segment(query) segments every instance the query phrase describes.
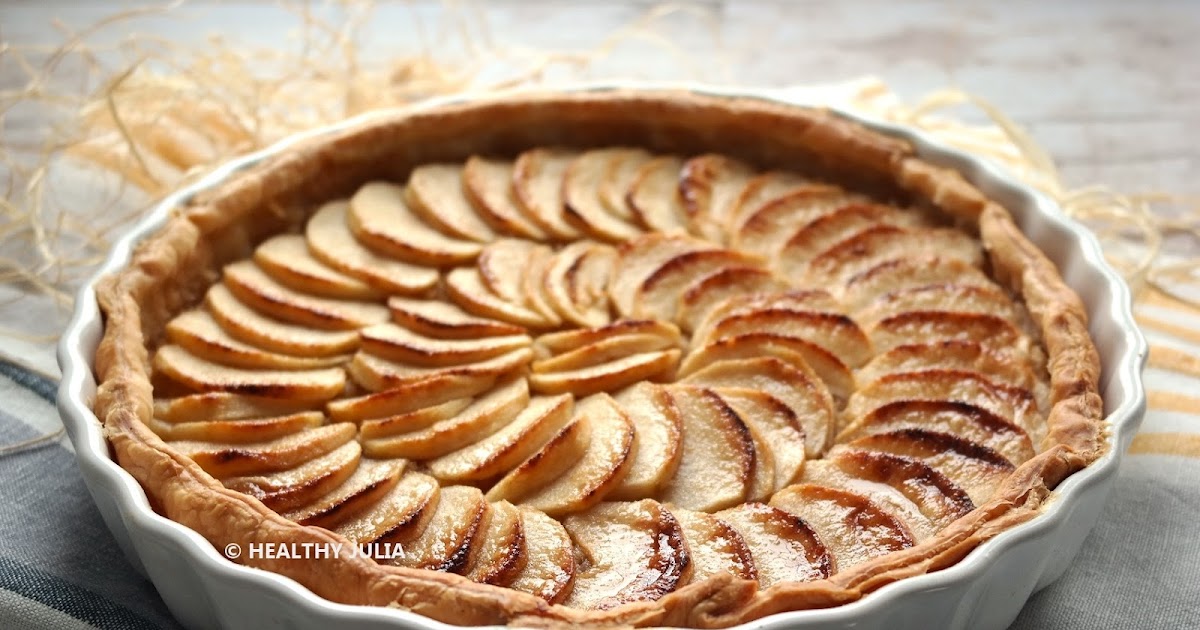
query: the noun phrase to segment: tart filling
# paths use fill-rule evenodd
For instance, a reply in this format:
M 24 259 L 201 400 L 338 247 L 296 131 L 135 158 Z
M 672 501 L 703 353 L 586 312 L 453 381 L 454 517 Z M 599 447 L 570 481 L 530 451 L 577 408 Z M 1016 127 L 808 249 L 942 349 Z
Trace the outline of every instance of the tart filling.
M 195 203 L 138 251 L 133 264 L 99 291 L 108 326 L 96 362 L 102 383 L 96 406 L 120 463 L 140 480 L 158 509 L 219 545 L 252 540 L 399 544 L 399 557 L 299 561 L 246 557 L 243 562 L 288 575 L 336 602 L 397 606 L 459 624 L 731 625 L 778 611 L 838 605 L 897 579 L 946 566 L 995 533 L 1032 517 L 1056 482 L 1100 456 L 1103 426 L 1096 384 L 1098 365 L 1080 302 L 1002 210 L 953 174 L 920 162 L 905 145 L 819 112 L 682 95 L 638 95 L 542 96 L 401 116 L 268 162 Z M 753 138 L 757 153 L 720 152 L 750 121 L 779 135 Z M 458 158 L 405 150 L 459 132 Z M 650 126 L 646 146 L 605 146 L 605 130 L 620 138 Z M 495 141 L 477 128 L 490 120 L 530 129 Z M 383 178 L 371 161 L 388 149 L 403 164 Z M 675 132 L 689 123 L 711 131 L 698 148 Z M 271 207 L 283 208 L 291 223 L 267 225 Z M 344 173 L 315 172 L 321 159 L 344 166 Z M 560 130 L 548 144 L 535 119 Z

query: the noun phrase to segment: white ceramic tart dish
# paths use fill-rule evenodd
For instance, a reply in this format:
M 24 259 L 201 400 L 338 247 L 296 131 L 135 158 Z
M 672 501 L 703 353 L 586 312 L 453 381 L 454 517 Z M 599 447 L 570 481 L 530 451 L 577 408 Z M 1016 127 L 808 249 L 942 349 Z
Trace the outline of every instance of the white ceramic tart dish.
M 372 115 L 300 136 L 230 164 L 168 199 L 120 244 L 81 297 L 60 346 L 60 408 L 90 490 L 127 557 L 149 576 L 174 614 L 189 627 L 545 626 L 820 627 L 1005 627 L 1031 593 L 1062 575 L 1093 525 L 1146 404 L 1139 377 L 1146 346 L 1132 319 L 1128 289 L 1104 262 L 1096 241 L 1045 199 L 979 161 L 903 128 L 747 93 L 700 88 L 594 87 L 446 100 Z M 245 553 L 268 543 L 331 547 L 383 541 L 404 543 L 400 560 Z

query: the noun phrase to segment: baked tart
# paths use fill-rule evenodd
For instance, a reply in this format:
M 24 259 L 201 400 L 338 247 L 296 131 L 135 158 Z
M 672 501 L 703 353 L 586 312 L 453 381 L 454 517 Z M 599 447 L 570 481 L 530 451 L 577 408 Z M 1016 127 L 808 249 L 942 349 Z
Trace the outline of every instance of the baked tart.
M 389 114 L 297 144 L 188 201 L 97 291 L 106 326 L 94 365 L 100 384 L 94 408 L 118 462 L 142 485 L 156 511 L 196 531 L 216 547 L 281 544 L 403 549 L 400 554 L 304 558 L 244 554 L 236 561 L 289 577 L 335 603 L 395 607 L 459 625 L 730 626 L 778 612 L 845 605 L 897 580 L 951 566 L 986 539 L 1037 516 L 1058 483 L 1106 451 L 1098 361 L 1081 301 L 1003 209 L 952 171 L 921 161 L 909 145 L 826 112 L 765 102 L 672 92 L 610 92 L 509 96 Z

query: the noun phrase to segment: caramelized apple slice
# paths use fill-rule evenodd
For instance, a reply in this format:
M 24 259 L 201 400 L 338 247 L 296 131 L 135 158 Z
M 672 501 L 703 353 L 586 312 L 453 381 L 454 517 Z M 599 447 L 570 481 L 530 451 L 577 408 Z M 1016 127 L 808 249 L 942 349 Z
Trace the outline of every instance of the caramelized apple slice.
M 207 311 L 197 309 L 181 313 L 167 324 L 166 331 L 168 339 L 196 356 L 212 362 L 239 368 L 293 370 L 316 369 L 337 366 L 349 359 L 349 355 L 336 355 L 328 357 L 298 357 L 266 351 L 241 341 L 228 334 Z
M 311 253 L 305 237 L 297 234 L 283 234 L 271 238 L 259 245 L 254 252 L 254 262 L 277 281 L 299 292 L 337 299 L 372 300 L 379 297 L 379 293 L 365 282 L 334 269 L 319 260 Z
M 624 390 L 615 396 L 615 400 L 631 421 L 637 436 L 638 446 L 627 474 L 618 487 L 610 493 L 609 498 L 616 500 L 630 500 L 654 496 L 658 490 L 675 475 L 681 456 L 682 420 L 669 395 L 659 386 L 648 383 L 640 383 Z
M 529 378 L 531 387 L 539 393 L 548 394 L 570 393 L 580 396 L 607 391 L 613 391 L 639 381 L 658 379 L 669 379 L 674 373 L 682 353 L 678 349 L 638 353 L 604 364 L 560 372 L 531 374 Z
M 1027 355 L 1031 349 L 1031 341 L 1009 321 L 996 315 L 985 313 L 964 313 L 940 311 L 910 311 L 881 320 L 867 331 L 877 352 L 885 352 L 918 339 L 925 343 L 947 340 L 971 341 L 998 350 L 1006 349 Z
M 566 222 L 564 215 L 563 182 L 566 170 L 579 153 L 563 149 L 538 148 L 526 151 L 519 155 L 513 166 L 513 192 L 526 216 L 544 232 L 550 236 L 562 240 L 576 240 L 582 235 L 579 231 Z
M 609 174 L 611 164 L 622 149 L 598 149 L 584 152 L 570 162 L 563 176 L 562 189 L 565 218 L 570 225 L 599 240 L 618 242 L 637 236 L 642 231 L 621 217 L 611 212 L 601 196 L 601 186 Z
M 809 222 L 793 232 L 782 247 L 776 260 L 776 269 L 787 277 L 803 277 L 807 266 L 813 258 L 843 240 L 862 230 L 881 224 L 902 226 L 915 224 L 914 215 L 902 213 L 892 206 L 869 203 L 851 203 L 840 207 Z
M 482 218 L 497 232 L 538 241 L 546 239 L 546 233 L 526 217 L 521 209 L 513 191 L 513 164 L 507 161 L 487 159 L 472 155 L 465 164 L 463 174 L 466 194 Z
M 563 353 L 553 357 L 536 361 L 531 366 L 535 373 L 544 373 L 577 370 L 605 363 L 642 352 L 670 349 L 674 346 L 674 339 L 654 334 L 637 333 L 613 336 Z
M 711 577 L 727 573 L 741 579 L 757 580 L 757 572 L 748 547 L 740 534 L 727 523 L 710 514 L 675 507 L 670 510 L 679 523 L 687 541 L 693 568 L 691 582 L 700 582 Z
M 324 416 L 319 412 L 304 412 L 295 414 L 274 417 L 233 420 L 217 420 L 169 423 L 152 418 L 147 424 L 157 434 L 165 440 L 195 440 L 230 443 L 249 443 L 270 440 L 320 426 L 324 421 Z
M 432 518 L 439 502 L 440 490 L 438 483 L 429 476 L 414 472 L 406 472 L 389 492 L 373 505 L 340 523 L 334 531 L 359 545 L 373 542 L 403 544 L 412 540 L 425 530 Z
M 880 262 L 850 277 L 845 283 L 843 298 L 849 309 L 860 310 L 881 295 L 906 288 L 942 283 L 954 282 L 976 286 L 986 286 L 993 283 L 981 269 L 961 259 L 937 255 L 911 255 Z
M 940 530 L 975 507 L 966 492 L 939 472 L 919 460 L 877 452 L 846 450 L 827 460 L 847 474 L 872 483 L 889 486 L 903 495 L 917 507 L 936 529 Z
M 755 462 L 752 480 L 746 494 L 746 500 L 761 501 L 767 500 L 776 489 L 774 453 L 769 447 L 767 440 L 768 436 L 759 430 L 759 426 L 743 418 L 743 420 L 750 432 L 755 454 Z M 796 449 L 802 451 L 803 447 L 803 441 L 794 445 Z M 736 412 L 741 416 L 741 411 L 735 408 Z M 779 406 L 786 408 L 781 402 Z M 743 409 L 747 408 L 743 404 Z
M 835 488 L 799 483 L 775 494 L 770 502 L 772 506 L 801 518 L 814 530 L 834 560 L 834 571 L 839 572 L 877 557 L 912 546 L 914 542 L 905 524 L 861 494 Z
M 692 351 L 681 364 L 679 374 L 685 376 L 716 362 L 727 360 L 744 359 L 766 356 L 775 357 L 804 372 L 810 371 L 822 379 L 834 398 L 843 401 L 855 390 L 855 377 L 844 363 L 825 348 L 799 338 L 769 333 L 748 333 L 715 341 Z
M 333 529 L 343 522 L 376 503 L 395 487 L 407 463 L 402 460 L 383 461 L 363 460 L 356 471 L 343 483 L 332 491 L 321 497 L 311 504 L 283 513 L 282 516 L 300 524 Z
M 551 604 L 558 603 L 567 595 L 575 577 L 576 565 L 571 541 L 562 525 L 542 512 L 527 508 L 521 508 L 522 522 L 525 531 L 526 557 L 525 566 L 508 586 L 513 589 L 540 597 Z
M 358 467 L 361 451 L 359 444 L 351 440 L 321 456 L 309 460 L 291 469 L 257 475 L 222 478 L 223 485 L 227 488 L 256 498 L 269 508 L 279 512 L 290 510 L 311 503 L 340 485 L 350 477 Z
M 703 340 L 709 342 L 752 333 L 768 333 L 799 338 L 824 348 L 851 367 L 863 365 L 873 354 L 871 341 L 854 320 L 843 314 L 779 308 L 771 308 L 728 316 L 713 325 Z
M 458 415 L 468 407 L 474 401 L 470 398 L 458 398 L 405 413 L 374 419 L 361 421 L 358 437 L 362 440 L 370 440 L 392 436 L 397 434 L 414 432 L 431 426 L 441 421 L 450 419 Z
M 674 156 L 661 156 L 653 159 L 641 166 L 634 176 L 625 198 L 633 216 L 639 223 L 654 231 L 666 233 L 687 231 L 688 222 L 687 215 L 678 188 L 679 177 L 684 163 L 681 158 Z
M 784 291 L 787 287 L 786 283 L 767 270 L 748 266 L 733 266 L 720 269 L 693 281 L 680 297 L 676 307 L 674 319 L 687 331 L 695 330 L 712 310 L 728 300 L 759 293 Z
M 511 238 L 494 241 L 484 247 L 477 261 L 477 267 L 484 285 L 493 293 L 504 301 L 524 306 L 526 300 L 522 279 L 529 262 L 536 250 L 548 250 L 547 247 L 525 240 Z
M 428 367 L 441 367 L 481 361 L 527 347 L 532 343 L 532 339 L 525 334 L 455 340 L 439 339 L 422 336 L 403 327 L 388 323 L 367 327 L 360 331 L 362 351 L 394 361 Z
M 318 330 L 307 327 L 285 323 L 265 316 L 240 302 L 224 284 L 215 284 L 206 293 L 206 304 L 215 321 L 234 338 L 254 346 L 275 352 L 297 356 L 318 357 L 330 357 L 353 351 L 358 346 L 359 338 L 356 330 Z
M 435 269 L 410 264 L 378 255 L 357 241 L 350 229 L 347 216 L 349 205 L 347 201 L 335 201 L 322 206 L 308 222 L 305 235 L 311 253 L 323 263 L 348 275 L 357 278 L 380 292 L 410 295 L 422 293 L 433 287 L 438 282 L 438 274 Z
M 915 371 L 926 368 L 937 368 L 972 371 L 987 375 L 990 380 L 1016 387 L 1031 389 L 1035 386 L 1035 378 L 1027 360 L 1013 353 L 989 348 L 975 342 L 951 339 L 947 340 L 898 346 L 876 357 L 858 372 L 858 381 L 868 384 L 888 374 Z
M 571 467 L 581 461 L 587 451 L 592 437 L 591 422 L 588 417 L 576 414 L 571 422 L 532 455 L 515 468 L 510 471 L 489 490 L 486 496 L 489 501 L 507 500 L 517 502 L 523 497 L 531 494 L 561 476 Z
M 1009 320 L 1016 318 L 1016 307 L 1006 293 L 994 286 L 979 286 L 951 283 L 945 283 L 908 288 L 890 292 L 878 298 L 857 314 L 857 319 L 867 326 L 892 316 L 913 311 L 933 311 L 992 314 Z
M 746 389 L 757 390 L 771 395 L 789 407 L 804 426 L 806 457 L 819 457 L 831 443 L 834 421 L 833 406 L 831 398 L 827 391 L 815 378 L 774 357 L 759 357 L 752 359 L 727 360 L 714 363 L 688 376 L 683 382 L 705 387 Z
M 461 572 L 469 565 L 474 549 L 482 544 L 481 537 L 489 506 L 478 489 L 466 486 L 449 486 L 441 489 L 436 509 L 424 530 L 419 536 L 403 545 L 404 555 L 393 561 L 403 566 L 436 571 Z
M 838 437 L 839 441 L 844 443 L 864 435 L 913 428 L 923 429 L 956 435 L 993 450 L 1003 455 L 1014 465 L 1019 465 L 1034 456 L 1034 448 L 1029 436 L 1023 429 L 985 409 L 967 403 L 946 401 L 909 400 L 893 402 L 875 409 L 859 420 L 846 427 Z
M 522 288 L 528 308 L 536 313 L 549 323 L 547 327 L 556 327 L 562 323 L 561 317 L 551 304 L 545 281 L 546 276 L 549 272 L 550 266 L 556 259 L 552 251 L 547 246 L 533 251 L 530 257 L 526 262 L 522 275 Z
M 452 270 L 446 276 L 446 289 L 450 299 L 467 311 L 477 316 L 493 318 L 528 328 L 546 328 L 555 325 L 553 321 L 521 304 L 507 302 L 485 287 L 478 269 L 465 267 Z
M 406 189 L 406 198 L 410 207 L 422 220 L 450 236 L 480 242 L 491 242 L 495 237 L 495 232 L 480 216 L 466 194 L 463 178 L 463 167 L 457 164 L 428 164 L 415 168 L 410 174 Z
M 243 395 L 226 392 L 207 392 L 167 400 L 159 399 L 154 400 L 154 418 L 170 423 L 179 423 L 230 420 L 239 420 L 292 415 L 319 407 L 319 403 L 304 401 Z
M 771 492 L 793 483 L 802 472 L 805 459 L 805 435 L 803 426 L 793 410 L 777 398 L 761 391 L 737 388 L 720 388 L 717 393 L 761 439 L 757 451 L 760 455 L 769 454 L 773 469 Z M 758 465 L 764 465 L 768 458 L 763 456 Z
M 844 491 L 865 497 L 878 508 L 902 523 L 911 536 L 914 543 L 919 543 L 935 535 L 939 529 L 905 493 L 893 485 L 885 483 L 879 483 L 855 474 L 851 474 L 851 470 L 845 470 L 832 459 L 810 460 L 806 464 L 800 483 Z
M 709 337 L 714 326 L 725 319 L 734 316 L 775 309 L 832 313 L 841 314 L 843 310 L 838 301 L 824 289 L 801 289 L 782 292 L 755 293 L 732 297 L 716 305 L 694 329 L 693 339 L 705 339 Z
M 373 457 L 402 457 L 421 460 L 431 459 L 459 449 L 476 440 L 494 433 L 513 419 L 529 401 L 529 393 L 525 378 L 514 378 L 479 398 L 456 415 L 422 429 L 392 437 L 361 439 L 366 455 Z
M 477 550 L 463 574 L 475 582 L 505 586 L 514 580 L 522 570 L 527 562 L 525 533 L 523 519 L 520 509 L 507 502 L 498 502 L 490 505 L 490 509 Z
M 360 187 L 350 200 L 347 217 L 350 230 L 359 241 L 382 254 L 418 265 L 445 266 L 473 260 L 481 251 L 479 243 L 448 237 L 427 224 L 409 207 L 402 187 L 387 182 L 371 182 Z
M 608 150 L 611 157 L 599 186 L 599 194 L 602 204 L 609 213 L 624 221 L 636 224 L 637 221 L 627 199 L 628 192 L 636 180 L 643 166 L 655 158 L 652 154 L 642 149 L 634 148 L 617 148 Z
M 259 443 L 232 445 L 224 443 L 197 441 L 175 441 L 171 446 L 178 452 L 191 458 L 207 472 L 218 478 L 250 475 L 273 472 L 289 469 L 328 453 L 354 438 L 355 426 L 346 422 L 324 426 Z
M 158 349 L 154 356 L 154 368 L 174 381 L 198 391 L 221 390 L 241 394 L 298 400 L 321 401 L 330 399 L 342 392 L 346 378 L 345 372 L 339 368 L 288 371 L 272 370 L 246 370 L 219 365 L 201 359 L 174 345 L 167 345 Z
M 357 397 L 341 399 L 329 402 L 326 407 L 327 412 L 333 420 L 341 422 L 355 422 L 410 413 L 457 399 L 473 397 L 491 388 L 497 377 L 492 374 L 458 375 L 452 374 L 440 374 L 407 385 L 402 389 L 385 390 Z
M 619 264 L 613 274 L 609 292 L 612 302 L 620 314 L 628 316 L 633 312 L 636 296 L 644 281 L 670 260 L 685 253 L 718 249 L 707 242 L 681 234 L 673 234 L 649 233 L 626 243 L 621 247 Z
M 649 320 L 621 320 L 601 327 L 569 330 L 546 334 L 537 338 L 536 345 L 548 354 L 559 354 L 575 350 L 616 336 L 654 335 L 668 340 L 670 346 L 677 347 L 683 345 L 683 339 L 679 330 L 675 325 L 668 322 Z
M 636 317 L 650 319 L 674 320 L 680 300 L 690 284 L 697 279 L 719 270 L 734 267 L 757 267 L 762 263 L 755 257 L 729 250 L 703 250 L 683 253 L 666 260 L 645 277 L 634 293 L 632 314 Z
M 801 582 L 827 578 L 832 572 L 832 561 L 828 551 L 810 526 L 800 517 L 762 503 L 751 502 L 716 513 L 717 517 L 738 531 L 751 553 L 757 571 L 760 590 L 777 583 L 793 581 Z
M 651 499 L 632 503 L 602 503 L 583 513 L 570 516 L 562 522 L 586 562 L 577 573 L 573 589 L 563 604 L 576 608 L 605 610 L 631 602 L 656 601 L 688 580 L 691 572 L 691 560 L 680 526 L 672 514 Z
M 525 408 L 509 423 L 494 433 L 458 450 L 427 462 L 430 473 L 442 480 L 457 482 L 480 481 L 493 479 L 513 469 L 561 432 L 571 418 L 573 399 L 568 395 L 551 397 L 533 397 Z
M 612 249 L 585 241 L 580 241 L 564 247 L 550 260 L 543 279 L 543 294 L 552 308 L 565 320 L 580 326 L 597 327 L 607 324 L 610 320 L 607 296 L 594 290 L 596 284 L 605 285 L 615 257 Z M 586 279 L 581 271 L 587 260 L 593 257 L 597 260 L 608 260 L 607 269 L 602 269 L 602 277 L 598 283 L 593 282 L 585 289 Z
M 360 352 L 356 355 L 347 368 L 352 378 L 360 385 L 370 391 L 377 392 L 388 389 L 413 386 L 419 382 L 434 378 L 465 377 L 497 378 L 523 370 L 532 357 L 532 350 L 523 348 L 483 361 L 439 368 L 417 367 L 398 363 Z
M 854 449 L 888 453 L 921 460 L 945 476 L 965 491 L 975 505 L 981 505 L 990 497 L 1000 483 L 1014 470 L 1014 466 L 1002 455 L 991 449 L 955 435 L 918 428 L 907 428 L 888 432 L 876 433 L 859 438 L 839 448 Z
M 956 258 L 975 266 L 982 266 L 983 256 L 979 242 L 962 231 L 953 228 L 907 229 L 885 225 L 878 225 L 858 232 L 840 241 L 813 258 L 808 266 L 808 282 L 819 285 L 832 282 L 842 282 L 886 260 L 911 256 L 912 252 L 937 251 L 939 256 Z
M 395 322 L 419 334 L 441 339 L 477 339 L 483 337 L 498 337 L 522 334 L 526 331 L 522 327 L 493 319 L 472 316 L 455 305 L 439 301 L 393 297 L 388 300 L 388 306 Z
M 755 175 L 754 170 L 747 164 L 719 154 L 706 154 L 687 160 L 679 174 L 679 188 L 693 231 L 714 242 L 722 243 L 728 241 L 724 227 L 728 224 L 736 202 L 747 184 Z
M 591 428 L 590 443 L 584 456 L 561 475 L 521 499 L 521 503 L 542 511 L 551 516 L 558 516 L 585 510 L 603 500 L 606 495 L 621 483 L 631 464 L 636 447 L 636 436 L 631 422 L 618 405 L 606 394 L 598 394 L 578 402 L 575 411 L 576 417 L 586 417 Z
M 664 388 L 681 418 L 683 431 L 680 459 L 675 476 L 659 493 L 664 502 L 699 511 L 711 511 L 724 508 L 744 501 L 754 481 L 756 458 L 755 448 L 750 431 L 736 412 L 711 390 L 680 385 L 671 385 Z
M 803 226 L 841 207 L 862 201 L 861 197 L 834 186 L 813 183 L 803 186 L 762 206 L 757 210 L 746 216 L 733 233 L 731 246 L 738 249 L 759 252 L 768 259 L 777 260 L 779 253 L 798 226 Z
M 787 171 L 768 171 L 749 180 L 735 201 L 726 226 L 728 233 L 732 234 L 744 221 L 746 217 L 754 213 L 767 204 L 775 200 L 812 183 L 796 173 Z
M 278 283 L 251 261 L 244 260 L 226 266 L 224 270 L 224 283 L 235 297 L 252 308 L 268 313 L 290 323 L 326 330 L 351 330 L 388 320 L 388 311 L 383 305 L 367 302 L 329 299 L 298 292 Z

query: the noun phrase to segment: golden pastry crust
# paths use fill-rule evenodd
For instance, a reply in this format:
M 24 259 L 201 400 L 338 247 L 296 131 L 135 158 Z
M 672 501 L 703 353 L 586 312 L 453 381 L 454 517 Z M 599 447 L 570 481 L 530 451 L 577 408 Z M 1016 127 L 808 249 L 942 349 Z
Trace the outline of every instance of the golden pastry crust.
M 1025 238 L 1005 209 L 985 197 L 956 173 L 921 161 L 906 143 L 865 129 L 829 113 L 754 100 L 705 97 L 683 92 L 606 92 L 498 97 L 433 109 L 408 110 L 375 117 L 349 129 L 308 140 L 237 175 L 179 208 L 157 234 L 138 245 L 127 268 L 103 281 L 96 290 L 106 326 L 94 363 L 99 386 L 94 408 L 119 463 L 141 483 L 156 511 L 195 530 L 216 547 L 264 542 L 348 542 L 330 531 L 289 522 L 250 496 L 228 489 L 148 429 L 153 409 L 149 348 L 158 345 L 168 319 L 198 301 L 224 264 L 248 254 L 263 238 L 300 223 L 319 203 L 343 195 L 370 178 L 397 179 L 419 164 L 544 145 L 592 146 L 625 143 L 683 155 L 719 148 L 762 165 L 797 167 L 865 190 L 899 192 L 957 218 L 969 229 L 977 229 L 995 278 L 1023 300 L 1045 350 L 1050 380 L 1048 431 L 1039 455 L 1023 463 L 988 501 L 924 542 L 813 582 L 780 584 L 760 590 L 755 582 L 722 576 L 691 584 L 652 602 L 631 603 L 607 610 L 584 610 L 549 604 L 535 596 L 445 573 L 380 565 L 363 557 L 313 560 L 242 558 L 242 563 L 292 577 L 320 596 L 336 602 L 396 607 L 458 625 L 729 626 L 783 611 L 838 606 L 897 580 L 953 565 L 982 542 L 1035 516 L 1058 482 L 1097 459 L 1106 449 L 1102 402 L 1098 393 L 1099 357 L 1089 337 L 1084 306 L 1043 253 Z

